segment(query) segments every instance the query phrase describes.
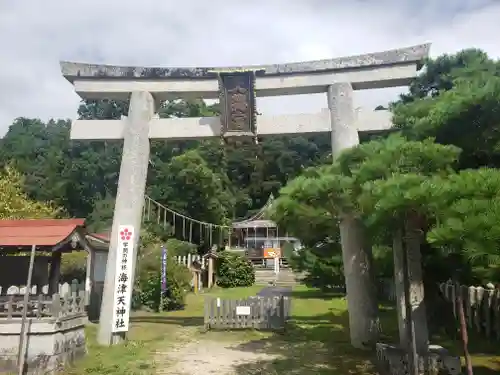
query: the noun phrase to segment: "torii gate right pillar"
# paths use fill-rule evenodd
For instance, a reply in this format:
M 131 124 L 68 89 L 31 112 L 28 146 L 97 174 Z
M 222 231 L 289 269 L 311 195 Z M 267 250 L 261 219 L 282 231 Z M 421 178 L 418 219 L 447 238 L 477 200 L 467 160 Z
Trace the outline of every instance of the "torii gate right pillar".
M 340 232 L 347 297 L 351 343 L 354 347 L 363 348 L 376 343 L 378 336 L 378 312 L 377 293 L 373 276 L 371 244 L 367 243 L 362 223 L 353 215 L 346 214 L 341 219 L 340 226 Z M 334 161 L 342 151 L 359 144 L 359 136 L 355 123 L 356 115 L 353 103 L 353 89 L 351 83 L 343 82 L 334 84 L 328 87 L 327 95 L 331 121 L 331 134 L 332 154 Z

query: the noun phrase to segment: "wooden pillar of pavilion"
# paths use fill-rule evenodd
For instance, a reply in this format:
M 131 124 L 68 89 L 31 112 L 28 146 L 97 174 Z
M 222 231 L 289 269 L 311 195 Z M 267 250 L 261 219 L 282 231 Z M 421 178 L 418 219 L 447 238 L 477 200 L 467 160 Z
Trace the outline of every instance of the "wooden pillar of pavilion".
M 49 274 L 49 295 L 55 294 L 59 292 L 59 283 L 61 271 L 61 263 L 62 255 L 61 251 L 53 251 L 51 255 L 50 269 Z

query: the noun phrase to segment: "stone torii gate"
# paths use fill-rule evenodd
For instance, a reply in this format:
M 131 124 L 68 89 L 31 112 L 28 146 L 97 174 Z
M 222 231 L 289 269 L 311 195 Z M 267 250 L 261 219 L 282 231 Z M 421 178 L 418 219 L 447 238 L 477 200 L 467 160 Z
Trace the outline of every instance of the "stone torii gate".
M 149 139 L 180 140 L 254 134 L 260 136 L 324 132 L 331 132 L 332 153 L 335 158 L 340 151 L 358 144 L 360 132 L 383 130 L 391 127 L 391 114 L 387 111 L 355 110 L 353 104 L 353 90 L 407 86 L 416 75 L 429 51 L 430 43 L 394 50 L 340 58 L 293 63 L 229 68 L 171 68 L 125 67 L 68 62 L 61 62 L 61 70 L 64 77 L 72 83 L 77 94 L 84 99 L 105 99 L 130 100 L 129 115 L 119 120 L 74 120 L 71 129 L 71 139 L 86 140 L 101 140 L 124 139 L 123 151 L 107 266 L 98 340 L 100 344 L 109 345 L 119 341 L 124 334 L 113 332 L 117 265 L 117 255 L 120 245 L 119 229 L 128 226 L 139 232 L 150 149 Z M 313 114 L 279 115 L 259 115 L 250 119 L 255 113 L 242 117 L 224 118 L 234 107 L 234 93 L 223 85 L 231 85 L 231 73 L 235 76 L 244 71 L 253 71 L 253 77 L 245 88 L 244 101 L 254 109 L 255 97 L 319 93 L 326 92 L 329 108 Z M 359 323 L 365 308 L 363 301 L 367 292 L 363 287 L 366 276 L 362 269 L 366 260 L 359 246 L 349 246 L 358 232 L 354 221 L 346 221 L 341 230 L 352 343 L 361 347 L 369 327 Z M 220 94 L 229 106 L 225 116 L 217 117 L 159 119 L 155 112 L 164 100 L 201 98 L 216 99 Z M 138 235 L 133 239 L 132 274 L 134 274 Z M 233 82 L 233 89 L 241 88 Z

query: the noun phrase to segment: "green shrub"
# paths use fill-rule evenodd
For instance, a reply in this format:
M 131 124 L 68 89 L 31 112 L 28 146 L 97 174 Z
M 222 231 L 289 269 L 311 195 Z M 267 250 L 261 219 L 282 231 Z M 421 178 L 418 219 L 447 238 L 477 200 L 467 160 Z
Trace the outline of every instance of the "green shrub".
M 161 309 L 165 311 L 176 310 L 183 308 L 185 304 L 185 297 L 190 288 L 191 276 L 189 271 L 186 267 L 175 263 L 170 258 L 167 267 L 167 289 L 163 297 Z M 140 278 L 138 282 L 138 293 L 136 297 L 136 303 L 143 307 L 156 311 L 160 309 L 161 291 L 161 271 L 149 273 Z
M 234 253 L 224 251 L 219 253 L 219 257 L 217 260 L 217 285 L 224 288 L 239 287 L 252 286 L 255 281 L 255 270 L 251 262 L 242 256 Z
M 141 249 L 141 255 L 139 259 L 137 274 L 133 299 L 133 306 L 135 309 L 143 307 L 157 311 L 160 306 L 161 280 L 161 245 L 151 243 L 146 247 Z M 185 303 L 185 297 L 190 288 L 191 279 L 192 279 L 191 273 L 185 266 L 177 264 L 173 259 L 173 255 L 169 251 L 167 262 L 167 290 L 164 295 L 162 309 L 166 311 L 179 309 L 183 307 Z
M 60 282 L 70 282 L 75 279 L 81 282 L 85 280 L 86 276 L 87 258 L 88 252 L 81 249 L 81 251 L 75 251 L 71 253 L 63 253 L 61 260 L 61 269 Z
M 301 249 L 289 259 L 289 264 L 294 271 L 300 273 L 304 272 L 305 274 L 303 281 L 305 285 L 327 291 L 339 285 L 343 285 L 345 282 L 343 267 L 341 247 L 340 243 L 335 241 L 321 242 L 314 246 L 309 247 L 305 247 Z

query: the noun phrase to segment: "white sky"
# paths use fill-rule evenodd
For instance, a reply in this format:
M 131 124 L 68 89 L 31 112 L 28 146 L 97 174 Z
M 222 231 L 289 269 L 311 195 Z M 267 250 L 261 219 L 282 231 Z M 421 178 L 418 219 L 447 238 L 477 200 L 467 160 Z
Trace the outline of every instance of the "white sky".
M 483 49 L 495 58 L 500 57 L 500 0 L 216 0 L 139 0 L 0 0 L 0 137 L 16 117 L 75 118 L 79 101 L 70 84 L 60 75 L 59 60 L 126 65 L 171 66 L 219 66 L 276 63 L 346 56 L 432 42 L 431 54 L 453 53 L 462 48 L 475 47 Z M 326 106 L 326 95 L 258 99 L 259 110 L 264 113 L 311 112 Z M 394 99 L 403 88 L 356 92 L 356 105 L 371 108 Z

